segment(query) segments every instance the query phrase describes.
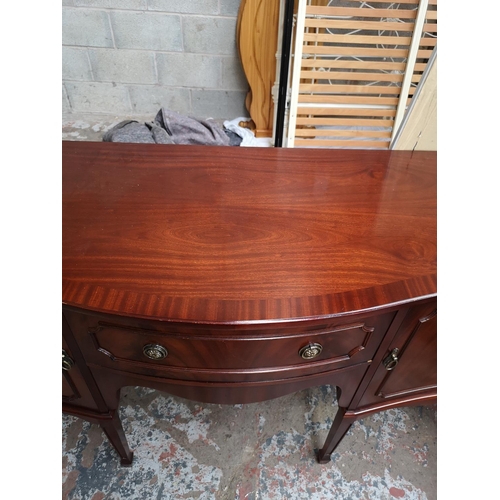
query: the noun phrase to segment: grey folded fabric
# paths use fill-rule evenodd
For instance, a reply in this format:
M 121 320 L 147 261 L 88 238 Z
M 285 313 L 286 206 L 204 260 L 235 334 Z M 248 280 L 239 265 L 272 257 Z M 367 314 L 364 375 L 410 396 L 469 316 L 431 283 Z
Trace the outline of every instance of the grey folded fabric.
M 103 135 L 103 141 L 108 142 L 176 144 L 216 145 L 220 146 L 239 145 L 242 141 L 230 136 L 217 122 L 210 120 L 201 120 L 181 114 L 165 108 L 161 108 L 152 122 L 139 123 L 135 120 L 124 120 L 113 127 Z
M 142 143 L 155 143 L 150 132 L 146 126 L 134 120 L 124 120 L 113 127 L 103 135 L 103 141 L 108 142 Z
M 232 131 L 225 128 L 224 129 L 225 134 L 229 137 L 230 142 L 229 146 L 240 146 L 243 140 L 243 138 L 236 133 Z
M 145 124 L 149 129 L 153 138 L 155 143 L 162 144 L 175 144 L 174 138 L 169 135 L 166 130 L 161 127 L 158 123 L 154 122 L 146 122 Z
M 173 138 L 175 144 L 190 144 L 213 145 L 226 146 L 230 144 L 230 139 L 224 131 L 222 127 L 212 120 L 200 120 L 192 117 L 186 116 L 166 108 L 161 108 L 155 118 L 155 122 L 165 129 L 169 135 Z

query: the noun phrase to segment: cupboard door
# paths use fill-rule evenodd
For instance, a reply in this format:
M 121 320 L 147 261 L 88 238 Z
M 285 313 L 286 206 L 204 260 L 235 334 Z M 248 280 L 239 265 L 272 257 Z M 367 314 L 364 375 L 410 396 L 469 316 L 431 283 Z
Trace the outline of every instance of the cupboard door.
M 433 392 L 437 391 L 437 302 L 435 299 L 413 307 L 409 310 L 404 320 L 373 378 L 365 392 L 359 404 L 361 407 Z
M 98 407 L 93 398 L 78 367 L 63 337 L 62 342 L 63 353 L 62 366 L 62 402 L 70 405 L 82 407 L 89 409 L 98 410 Z

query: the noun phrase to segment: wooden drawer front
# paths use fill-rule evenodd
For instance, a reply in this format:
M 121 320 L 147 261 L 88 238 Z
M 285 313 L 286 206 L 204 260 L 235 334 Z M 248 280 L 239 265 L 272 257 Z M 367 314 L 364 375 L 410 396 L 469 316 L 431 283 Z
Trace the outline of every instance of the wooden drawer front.
M 117 324 L 108 320 L 104 321 L 93 317 L 91 321 L 86 321 L 78 328 L 72 327 L 89 362 L 99 365 L 129 370 L 148 367 L 153 370 L 157 368 L 215 370 L 261 370 L 283 367 L 330 364 L 329 369 L 365 362 L 370 360 L 393 319 L 394 312 L 356 321 L 351 318 L 332 324 L 317 325 L 313 328 L 307 324 L 290 326 L 285 324 L 269 329 L 240 331 L 236 329 L 199 329 L 190 334 L 175 331 L 163 332 Z M 168 354 L 164 359 L 150 360 L 143 352 L 144 347 L 151 344 L 163 346 Z M 321 353 L 312 359 L 303 359 L 298 352 L 310 344 L 319 344 L 322 348 Z
M 62 402 L 73 405 L 98 410 L 98 408 L 76 364 L 69 370 L 62 370 Z M 63 338 L 62 344 L 63 348 L 68 355 L 68 356 L 72 357 L 71 353 L 66 343 Z

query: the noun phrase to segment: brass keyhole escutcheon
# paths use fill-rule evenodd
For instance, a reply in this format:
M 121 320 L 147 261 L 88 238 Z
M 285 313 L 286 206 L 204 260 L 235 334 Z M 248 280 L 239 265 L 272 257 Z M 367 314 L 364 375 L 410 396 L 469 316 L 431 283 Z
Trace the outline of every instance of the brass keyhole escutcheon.
M 168 354 L 167 350 L 162 346 L 157 344 L 148 344 L 143 348 L 143 352 L 147 358 L 154 360 L 159 360 L 165 358 Z
M 321 353 L 322 349 L 322 348 L 321 344 L 315 343 L 309 343 L 309 344 L 305 346 L 299 351 L 299 355 L 304 359 L 308 360 L 312 359 L 316 357 Z

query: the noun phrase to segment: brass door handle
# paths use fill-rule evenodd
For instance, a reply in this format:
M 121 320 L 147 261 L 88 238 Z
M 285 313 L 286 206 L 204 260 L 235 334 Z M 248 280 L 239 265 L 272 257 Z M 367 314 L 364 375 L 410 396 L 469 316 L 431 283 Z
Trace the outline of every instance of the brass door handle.
M 322 348 L 321 344 L 315 343 L 309 343 L 309 344 L 300 349 L 299 354 L 302 358 L 308 360 L 312 359 L 316 357 L 321 353 L 322 349 Z
M 158 344 L 148 344 L 144 346 L 143 351 L 144 355 L 150 359 L 155 360 L 159 360 L 165 358 L 168 354 L 167 350 L 162 346 Z
M 395 347 L 383 362 L 385 368 L 389 371 L 393 370 L 397 365 L 399 361 L 398 355 L 399 353 L 399 349 Z
M 62 369 L 66 371 L 68 371 L 74 366 L 74 362 L 64 349 L 62 351 Z

